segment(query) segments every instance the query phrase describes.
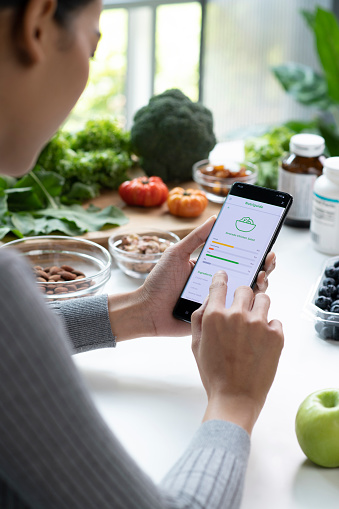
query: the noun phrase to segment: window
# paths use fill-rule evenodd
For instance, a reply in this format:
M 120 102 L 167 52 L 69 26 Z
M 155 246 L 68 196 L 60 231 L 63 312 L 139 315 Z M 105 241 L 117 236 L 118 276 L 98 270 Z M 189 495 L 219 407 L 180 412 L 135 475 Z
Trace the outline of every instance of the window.
M 332 0 L 286 0 L 282 1 L 262 0 L 209 0 L 206 7 L 203 53 L 202 98 L 205 105 L 212 110 L 217 138 L 219 142 L 230 136 L 242 137 L 244 128 L 281 123 L 288 120 L 302 118 L 306 120 L 311 117 L 310 109 L 298 104 L 284 92 L 270 71 L 270 67 L 290 61 L 298 62 L 311 66 L 315 69 L 319 68 L 312 35 L 300 13 L 301 9 L 314 10 L 317 5 L 330 10 L 332 6 Z
M 132 125 L 134 113 L 141 107 L 145 105 L 153 94 L 158 94 L 169 88 L 179 88 L 193 100 L 198 100 L 199 92 L 199 74 L 201 23 L 201 2 L 169 3 L 171 4 L 138 2 L 132 4 L 127 1 L 113 6 L 111 2 L 104 2 L 106 8 L 101 15 L 100 28 L 102 35 L 95 57 L 90 66 L 90 77 L 86 88 L 66 123 L 65 128 L 72 131 L 80 129 L 87 119 L 102 117 L 116 119 L 122 127 L 129 129 Z
M 125 95 L 127 60 L 127 36 L 128 14 L 126 9 L 108 9 L 102 12 L 100 23 L 100 30 L 102 34 L 94 59 L 90 62 L 90 77 L 85 90 L 72 112 L 65 125 L 65 129 L 75 131 L 81 128 L 87 119 L 102 117 L 116 119 L 121 125 L 125 124 L 126 99 Z

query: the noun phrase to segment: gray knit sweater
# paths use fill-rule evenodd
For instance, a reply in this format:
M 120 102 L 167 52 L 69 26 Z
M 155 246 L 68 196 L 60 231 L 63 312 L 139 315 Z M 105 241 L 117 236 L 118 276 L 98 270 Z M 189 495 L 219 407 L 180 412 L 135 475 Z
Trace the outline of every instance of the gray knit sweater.
M 6 250 L 0 250 L 0 505 L 1 509 L 157 509 L 191 508 L 198 509 L 237 508 L 240 504 L 249 450 L 249 437 L 243 429 L 233 424 L 221 421 L 209 421 L 200 426 L 185 452 L 160 485 L 155 485 L 130 457 L 99 414 L 71 357 L 74 352 L 115 345 L 109 321 L 106 296 L 67 301 L 50 310 L 36 288 L 33 277 L 25 264 L 16 254 Z

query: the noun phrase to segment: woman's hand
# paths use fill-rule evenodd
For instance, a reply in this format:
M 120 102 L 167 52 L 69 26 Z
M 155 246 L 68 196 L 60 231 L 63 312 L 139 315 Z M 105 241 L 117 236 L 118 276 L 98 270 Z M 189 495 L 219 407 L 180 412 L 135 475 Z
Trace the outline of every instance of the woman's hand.
M 126 294 L 110 295 L 108 300 L 109 312 L 113 332 L 116 336 L 117 341 L 139 337 L 152 336 L 182 336 L 191 334 L 191 325 L 174 318 L 172 314 L 175 305 L 186 282 L 195 264 L 195 260 L 191 259 L 191 254 L 205 242 L 217 217 L 213 216 L 176 244 L 167 249 L 142 286 L 136 291 Z M 275 267 L 275 254 L 270 252 L 265 261 L 264 271 L 260 272 L 257 279 L 256 292 L 265 292 L 268 285 L 267 277 Z
M 148 335 L 165 336 L 179 336 L 191 334 L 191 325 L 174 318 L 172 314 L 174 307 L 193 268 L 196 260 L 191 259 L 191 254 L 205 242 L 215 221 L 216 217 L 212 216 L 209 220 L 194 230 L 178 243 L 167 249 L 161 259 L 152 271 L 141 288 L 144 302 L 144 312 L 147 314 L 149 322 L 153 327 L 153 331 Z M 267 276 L 275 269 L 275 253 L 269 253 L 265 262 L 264 270 L 259 273 L 255 289 L 255 292 L 265 292 L 268 286 Z
M 191 325 L 174 318 L 172 314 L 175 305 L 186 282 L 194 267 L 196 260 L 191 259 L 192 253 L 202 245 L 206 240 L 217 217 L 213 216 L 204 223 L 195 229 L 178 243 L 173 245 L 166 249 L 160 260 L 150 274 L 141 288 L 144 302 L 144 310 L 148 317 L 149 322 L 154 329 L 150 335 L 159 336 L 181 336 L 191 334 Z
M 214 275 L 208 297 L 204 303 L 192 316 L 193 351 L 199 368 L 200 375 L 208 397 L 208 404 L 204 420 L 217 419 L 228 420 L 241 426 L 250 433 L 258 417 L 274 378 L 283 344 L 283 335 L 281 323 L 276 320 L 268 321 L 267 317 L 270 304 L 269 297 L 261 292 L 256 294 L 248 287 L 240 287 L 236 290 L 232 306 L 226 310 L 225 303 L 227 288 L 227 274 L 221 271 Z

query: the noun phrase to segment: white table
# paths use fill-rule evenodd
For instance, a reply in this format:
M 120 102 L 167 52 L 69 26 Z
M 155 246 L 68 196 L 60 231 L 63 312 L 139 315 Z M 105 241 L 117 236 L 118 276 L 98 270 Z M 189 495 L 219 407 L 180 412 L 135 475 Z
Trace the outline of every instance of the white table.
M 294 420 L 299 404 L 310 392 L 327 387 L 339 387 L 339 344 L 328 343 L 317 337 L 312 323 L 302 312 L 310 290 L 319 275 L 327 256 L 315 251 L 311 245 L 309 231 L 284 226 L 274 249 L 277 255 L 277 268 L 270 278 L 269 294 L 272 301 L 270 316 L 281 319 L 285 333 L 285 345 L 276 378 L 253 434 L 251 453 L 242 508 L 247 509 L 325 509 L 339 508 L 339 471 L 317 468 L 306 460 L 297 442 L 294 430 Z M 116 349 L 97 351 L 76 356 L 75 360 L 88 382 L 94 399 L 103 416 L 132 456 L 155 481 L 159 481 L 185 448 L 201 420 L 204 411 L 206 400 L 190 348 L 190 337 L 182 338 L 145 338 L 119 344 Z M 114 267 L 106 291 L 116 293 L 135 289 L 141 283 L 124 275 Z

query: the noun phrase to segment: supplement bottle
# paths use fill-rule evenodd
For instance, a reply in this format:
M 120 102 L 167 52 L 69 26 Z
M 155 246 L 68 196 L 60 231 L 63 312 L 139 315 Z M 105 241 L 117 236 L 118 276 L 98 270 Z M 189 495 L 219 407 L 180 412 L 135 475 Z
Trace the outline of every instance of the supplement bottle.
M 311 236 L 314 247 L 318 250 L 327 254 L 334 255 L 339 255 L 339 157 L 332 157 L 325 160 L 323 175 L 317 179 L 314 186 L 311 225 Z
M 290 210 L 284 224 L 300 227 L 309 227 L 311 218 L 312 210 L 313 187 L 316 180 L 322 173 L 325 157 L 322 155 L 325 147 L 324 137 L 312 134 L 298 134 L 293 136 L 290 141 L 290 154 L 282 160 L 279 170 L 278 183 L 278 189 L 286 192 L 292 195 L 294 199 Z

